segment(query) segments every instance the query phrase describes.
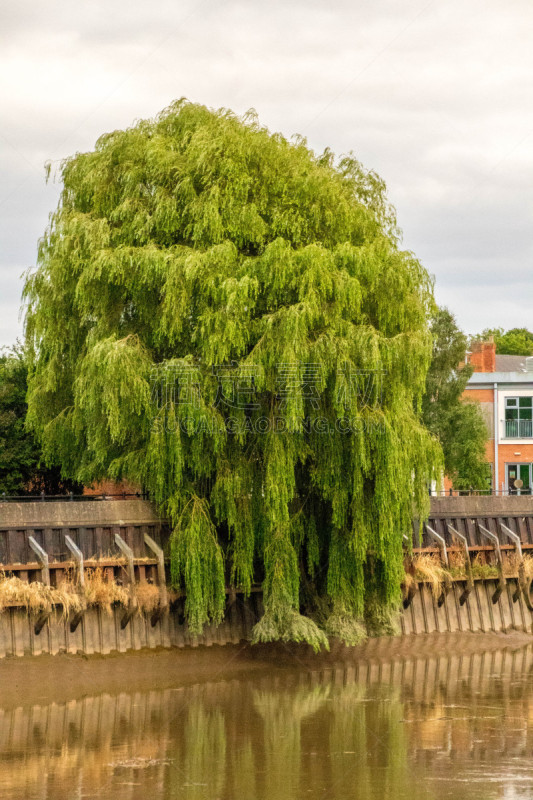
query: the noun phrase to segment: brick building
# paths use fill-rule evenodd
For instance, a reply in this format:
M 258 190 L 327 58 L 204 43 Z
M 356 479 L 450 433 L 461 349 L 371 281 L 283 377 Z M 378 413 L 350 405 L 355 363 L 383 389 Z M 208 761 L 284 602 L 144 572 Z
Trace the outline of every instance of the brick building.
M 493 490 L 531 495 L 533 484 L 533 357 L 496 355 L 494 341 L 475 343 L 467 357 L 468 362 L 474 366 L 475 371 L 472 375 L 465 391 L 465 398 L 479 401 L 490 433 L 487 443 L 487 459 L 491 465 Z

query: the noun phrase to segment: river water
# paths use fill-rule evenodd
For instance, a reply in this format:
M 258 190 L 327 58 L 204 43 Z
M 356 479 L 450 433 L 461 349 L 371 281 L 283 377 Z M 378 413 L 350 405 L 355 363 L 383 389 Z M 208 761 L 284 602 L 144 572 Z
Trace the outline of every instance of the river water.
M 44 692 L 42 701 L 35 702 L 35 665 L 31 679 L 21 673 L 20 687 L 13 671 L 0 674 L 6 693 L 0 693 L 0 797 L 4 800 L 56 800 L 86 798 L 105 800 L 302 800 L 394 800 L 533 798 L 533 654 L 531 645 L 460 654 L 439 652 L 438 641 L 435 647 L 390 658 L 385 653 L 316 662 L 294 658 L 281 665 L 276 658 L 253 664 L 253 669 L 223 670 L 182 683 L 176 673 L 164 681 L 153 680 L 164 687 L 129 690 L 128 669 L 123 674 L 123 690 L 110 680 L 109 692 L 99 678 L 98 693 L 83 695 L 61 685 L 66 663 L 59 658 L 42 669 L 43 681 L 57 689 Z M 71 660 L 67 669 L 76 670 Z

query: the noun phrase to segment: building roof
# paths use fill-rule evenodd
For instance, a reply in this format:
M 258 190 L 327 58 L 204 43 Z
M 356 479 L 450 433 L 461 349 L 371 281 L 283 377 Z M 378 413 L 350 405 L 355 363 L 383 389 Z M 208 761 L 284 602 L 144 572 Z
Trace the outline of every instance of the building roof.
M 466 389 L 473 388 L 492 388 L 496 382 L 502 388 L 511 388 L 517 384 L 521 384 L 522 388 L 533 389 L 533 372 L 518 371 L 502 372 L 489 373 L 479 372 L 474 372 L 471 376 L 467 384 Z
M 526 370 L 525 356 L 517 355 L 497 355 L 495 357 L 495 372 L 521 372 Z

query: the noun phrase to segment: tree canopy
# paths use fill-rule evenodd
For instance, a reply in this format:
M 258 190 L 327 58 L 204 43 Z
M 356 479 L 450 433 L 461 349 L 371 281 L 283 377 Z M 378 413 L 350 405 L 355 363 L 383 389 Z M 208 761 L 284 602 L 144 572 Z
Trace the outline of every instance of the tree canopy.
M 502 328 L 484 329 L 481 335 L 475 338 L 486 339 L 493 335 L 496 346 L 496 353 L 500 354 L 530 356 L 533 355 L 533 333 L 525 328 L 514 328 L 506 331 Z
M 33 352 L 27 415 L 49 458 L 61 462 L 65 474 L 84 482 L 106 477 L 138 481 L 172 522 L 171 557 L 173 583 L 185 587 L 187 621 L 193 633 L 222 618 L 227 584 L 249 593 L 253 582 L 263 582 L 265 614 L 255 629 L 255 640 L 305 640 L 317 647 L 327 643 L 324 632 L 355 642 L 366 609 L 376 603 L 384 610 L 397 607 L 403 570 L 403 535 L 410 536 L 414 508 L 424 515 L 428 500 L 427 486 L 440 457 L 440 447 L 420 422 L 419 411 L 431 354 L 432 280 L 414 256 L 400 249 L 395 218 L 381 179 L 351 156 L 336 160 L 328 150 L 317 156 L 300 137 L 289 140 L 260 126 L 252 112 L 241 119 L 226 110 L 216 111 L 181 100 L 152 120 L 100 137 L 93 152 L 77 154 L 62 163 L 63 195 L 40 245 L 37 271 L 27 279 L 27 341 Z M 321 608 L 320 626 L 301 610 Z
M 61 494 L 80 488 L 75 482 L 63 480 L 58 465 L 47 467 L 41 463 L 41 450 L 35 438 L 25 427 L 26 416 L 27 368 L 22 349 L 17 346 L 12 349 L 0 352 L 0 493 L 13 496 L 28 494 L 37 494 L 43 491 L 47 494 Z
M 439 440 L 443 449 L 445 473 L 452 481 L 454 489 L 488 489 L 489 470 L 486 458 L 485 446 L 488 436 L 487 426 L 478 403 L 464 400 L 463 394 L 474 367 L 465 363 L 467 337 L 458 327 L 452 314 L 446 308 L 438 308 L 432 320 L 431 327 L 433 338 L 433 355 L 426 379 L 426 391 L 422 406 L 424 423 Z

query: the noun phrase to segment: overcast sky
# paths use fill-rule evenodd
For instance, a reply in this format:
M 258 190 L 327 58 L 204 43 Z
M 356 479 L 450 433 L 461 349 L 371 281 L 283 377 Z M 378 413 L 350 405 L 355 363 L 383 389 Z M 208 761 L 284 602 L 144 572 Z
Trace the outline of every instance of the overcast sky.
M 437 301 L 448 306 L 468 333 L 492 326 L 533 328 L 533 279 L 533 3 L 529 0 L 265 0 L 154 0 L 150 2 L 117 0 L 3 0 L 0 4 L 1 121 L 0 130 L 0 344 L 12 344 L 22 331 L 19 313 L 22 272 L 35 264 L 37 243 L 57 202 L 59 186 L 45 183 L 43 163 L 93 148 L 98 135 L 153 115 L 179 96 L 241 113 L 254 106 L 263 124 L 288 136 L 299 132 L 318 151 L 329 145 L 338 155 L 350 151 L 384 178 L 404 235 L 404 246 L 413 251 L 435 277 Z

